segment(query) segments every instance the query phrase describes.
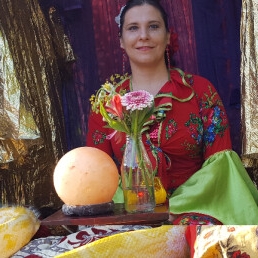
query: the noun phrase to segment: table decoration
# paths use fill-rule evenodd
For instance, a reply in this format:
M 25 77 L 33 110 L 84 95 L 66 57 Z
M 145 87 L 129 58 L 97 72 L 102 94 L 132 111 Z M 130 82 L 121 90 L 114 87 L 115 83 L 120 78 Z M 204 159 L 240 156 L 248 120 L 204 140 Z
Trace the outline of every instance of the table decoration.
M 119 88 L 120 84 L 116 84 L 116 78 L 122 79 L 119 75 L 111 77 L 111 82 L 107 82 L 103 84 L 96 94 L 92 96 L 91 100 L 92 106 L 92 110 L 97 113 L 100 112 L 109 127 L 114 129 L 114 133 L 107 137 L 112 137 L 118 132 L 122 132 L 126 134 L 126 144 L 121 169 L 121 174 L 124 197 L 126 211 L 131 213 L 138 212 L 148 212 L 153 211 L 155 206 L 154 183 L 154 176 L 152 166 L 142 140 L 142 132 L 144 128 L 144 125 L 153 114 L 154 108 L 154 97 L 149 92 L 142 90 L 127 92 L 123 89 Z
M 103 151 L 99 149 L 91 147 L 78 147 L 66 153 L 58 162 L 55 168 L 53 177 L 55 190 L 60 198 L 64 203 L 62 207 L 62 210 L 65 215 L 72 215 L 85 216 L 109 213 L 113 211 L 114 207 L 114 203 L 112 199 L 116 191 L 118 183 L 119 177 L 117 166 L 111 157 Z

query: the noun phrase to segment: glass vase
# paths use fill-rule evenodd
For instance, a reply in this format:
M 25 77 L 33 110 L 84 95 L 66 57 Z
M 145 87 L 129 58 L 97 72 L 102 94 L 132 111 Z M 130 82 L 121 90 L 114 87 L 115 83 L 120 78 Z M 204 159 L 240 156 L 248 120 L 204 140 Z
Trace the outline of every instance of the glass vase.
M 130 213 L 145 212 L 151 212 L 154 210 L 155 206 L 154 183 L 154 179 L 152 165 L 142 141 L 141 135 L 133 136 L 127 134 L 126 141 L 126 145 L 123 157 L 121 168 L 121 174 L 124 197 L 125 210 Z

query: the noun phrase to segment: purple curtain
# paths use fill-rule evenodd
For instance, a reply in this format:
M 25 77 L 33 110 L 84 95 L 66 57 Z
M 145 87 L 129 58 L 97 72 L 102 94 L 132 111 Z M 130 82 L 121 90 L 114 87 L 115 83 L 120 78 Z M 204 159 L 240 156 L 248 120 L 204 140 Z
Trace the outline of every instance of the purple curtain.
M 240 133 L 241 129 L 240 122 L 240 56 L 240 30 L 241 10 L 242 0 L 208 0 L 195 0 L 191 2 L 193 6 L 194 24 L 195 36 L 196 40 L 197 58 L 199 74 L 209 79 L 216 87 L 222 99 L 228 114 L 231 130 L 231 134 L 233 149 L 240 154 L 241 152 L 241 144 Z
M 174 54 L 175 65 L 186 71 L 202 75 L 209 79 L 219 91 L 227 110 L 232 129 L 233 148 L 240 153 L 240 143 L 239 139 L 240 131 L 240 73 L 239 69 L 240 63 L 239 36 L 241 8 L 241 0 L 228 1 L 218 0 L 172 0 L 161 0 L 168 13 L 170 25 L 178 35 L 179 50 Z M 125 0 L 95 0 L 87 1 L 73 0 L 67 1 L 63 0 L 47 1 L 42 0 L 42 5 L 46 7 L 46 2 L 56 5 L 62 14 L 64 27 L 69 37 L 75 53 L 76 60 L 73 66 L 73 78 L 64 84 L 64 105 L 68 145 L 70 149 L 84 145 L 87 128 L 87 117 L 89 110 L 89 97 L 112 73 L 122 73 L 122 52 L 119 45 L 118 28 L 114 20 Z

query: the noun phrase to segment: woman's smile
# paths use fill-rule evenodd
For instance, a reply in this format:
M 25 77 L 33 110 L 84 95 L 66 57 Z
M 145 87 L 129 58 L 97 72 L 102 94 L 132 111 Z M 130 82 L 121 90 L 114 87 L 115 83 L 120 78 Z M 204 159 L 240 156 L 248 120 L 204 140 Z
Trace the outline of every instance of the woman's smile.
M 142 46 L 140 47 L 136 47 L 137 50 L 144 51 L 148 51 L 152 49 L 153 49 L 153 47 L 147 46 Z

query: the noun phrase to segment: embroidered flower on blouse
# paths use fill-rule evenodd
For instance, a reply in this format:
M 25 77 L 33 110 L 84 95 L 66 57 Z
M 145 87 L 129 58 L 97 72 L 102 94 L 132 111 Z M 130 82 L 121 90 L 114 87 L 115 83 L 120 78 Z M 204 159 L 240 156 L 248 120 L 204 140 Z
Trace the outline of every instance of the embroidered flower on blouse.
M 224 136 L 223 135 L 228 125 L 226 124 L 223 118 L 225 115 L 220 108 L 221 107 L 215 106 L 212 113 L 211 113 L 209 118 L 208 119 L 208 120 L 210 123 L 204 133 L 204 141 L 206 145 L 212 145 L 213 141 L 214 142 L 216 135 Z

